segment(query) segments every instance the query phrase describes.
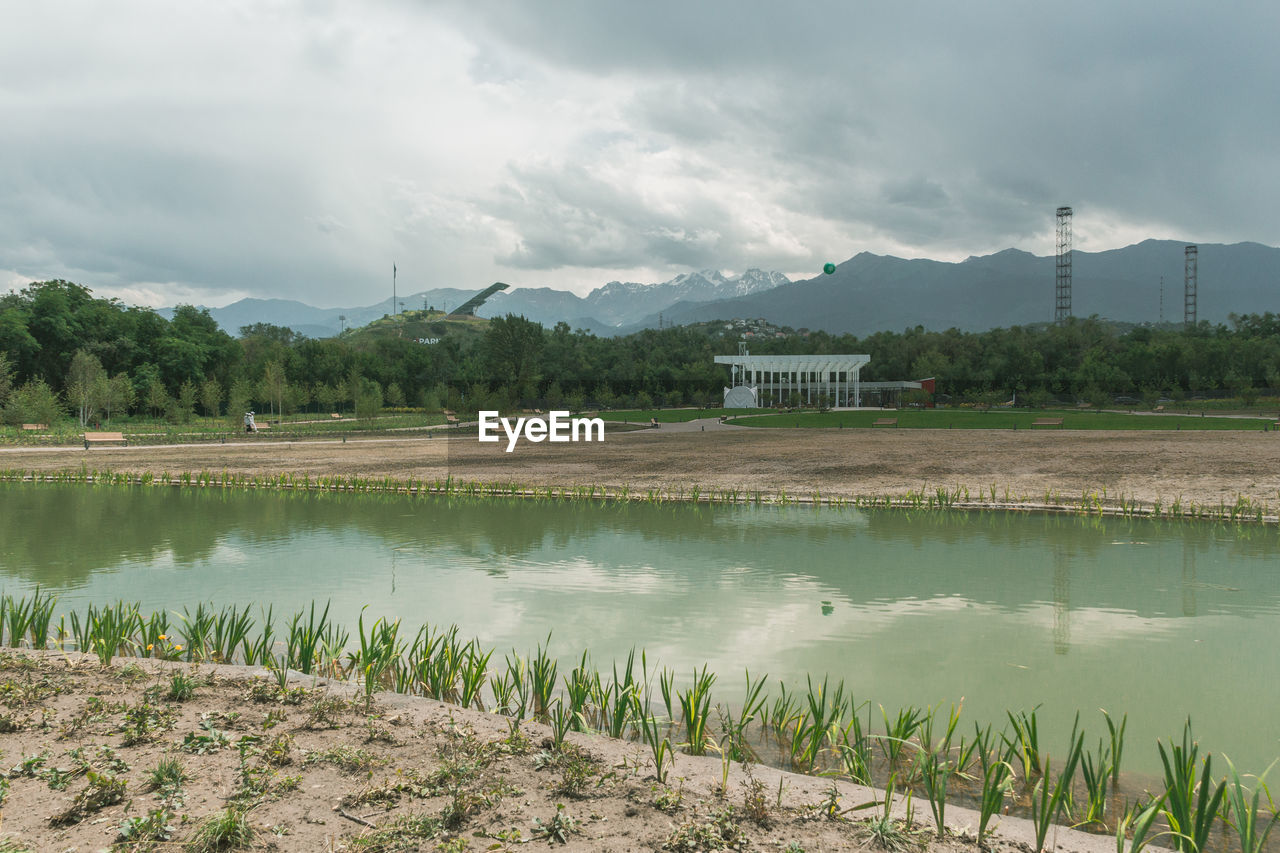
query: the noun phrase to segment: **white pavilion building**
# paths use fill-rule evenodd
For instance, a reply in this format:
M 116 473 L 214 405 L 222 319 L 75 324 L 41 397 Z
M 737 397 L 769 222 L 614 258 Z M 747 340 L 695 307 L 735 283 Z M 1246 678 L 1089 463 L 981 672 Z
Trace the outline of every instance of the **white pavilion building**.
M 788 405 L 797 394 L 802 405 L 816 405 L 824 394 L 827 405 L 838 408 L 859 406 L 861 388 L 860 369 L 870 362 L 870 355 L 749 355 L 743 346 L 738 355 L 714 356 L 715 363 L 729 365 L 731 369 L 731 384 L 724 388 L 724 408 L 751 408 Z

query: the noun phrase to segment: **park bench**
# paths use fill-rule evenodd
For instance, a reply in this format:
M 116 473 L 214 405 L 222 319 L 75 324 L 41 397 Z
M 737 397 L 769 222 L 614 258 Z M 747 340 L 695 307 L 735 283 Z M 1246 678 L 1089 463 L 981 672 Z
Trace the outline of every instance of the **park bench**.
M 1063 418 L 1038 418 L 1033 421 L 1032 426 L 1033 428 L 1037 426 L 1056 426 L 1062 429 L 1063 423 Z
M 460 425 L 460 421 L 454 414 L 450 413 L 446 413 L 446 423 L 455 426 Z
M 340 413 L 330 413 L 331 420 L 332 419 L 342 419 L 343 415 Z
M 84 444 L 86 451 L 92 445 L 98 444 L 119 442 L 127 446 L 127 440 L 122 432 L 86 432 L 83 436 Z
M 898 424 L 898 418 L 878 418 L 873 423 L 873 427 L 885 426 L 886 427 L 891 426 L 896 428 Z
M 270 429 L 270 422 L 255 422 L 255 431 L 261 431 Z
M 39 423 L 22 423 L 22 429 L 26 431 L 47 431 L 49 427 L 47 424 Z

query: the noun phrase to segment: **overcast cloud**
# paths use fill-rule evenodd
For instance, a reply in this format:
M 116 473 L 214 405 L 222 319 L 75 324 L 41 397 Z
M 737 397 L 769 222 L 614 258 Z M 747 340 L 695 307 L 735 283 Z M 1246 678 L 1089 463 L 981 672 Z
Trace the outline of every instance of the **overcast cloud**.
M 389 295 L 391 264 L 398 264 L 400 293 L 447 286 L 480 288 L 494 281 L 586 291 L 609 280 L 660 281 L 691 269 L 763 267 L 806 278 L 861 251 L 952 260 L 1012 247 L 1051 254 L 1055 206 L 1074 205 L 1076 248 L 1099 251 L 1155 236 L 1203 242 L 1276 241 L 1280 120 L 1275 4 L 1075 3 L 634 2 L 153 2 L 53 3 L 7 4 L 0 27 L 0 289 L 62 277 L 132 303 L 221 305 L 243 296 L 294 298 L 321 306 L 368 304 Z

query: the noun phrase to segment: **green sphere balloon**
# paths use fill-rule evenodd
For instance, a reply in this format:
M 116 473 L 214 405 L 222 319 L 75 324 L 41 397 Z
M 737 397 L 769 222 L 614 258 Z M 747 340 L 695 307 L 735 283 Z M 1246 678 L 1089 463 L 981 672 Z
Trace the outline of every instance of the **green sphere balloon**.
M 829 275 L 834 273 L 837 267 L 832 263 L 829 262 L 824 265 L 823 269 L 824 273 Z

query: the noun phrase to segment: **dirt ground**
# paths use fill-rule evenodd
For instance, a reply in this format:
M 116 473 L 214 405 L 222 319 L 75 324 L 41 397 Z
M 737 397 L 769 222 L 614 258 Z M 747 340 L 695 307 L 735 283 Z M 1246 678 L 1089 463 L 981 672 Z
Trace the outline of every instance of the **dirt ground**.
M 1027 820 L 999 816 L 988 849 L 975 844 L 976 813 L 949 805 L 947 836 L 938 839 L 925 801 L 915 803 L 915 824 L 905 824 L 901 799 L 887 817 L 882 806 L 852 810 L 881 796 L 869 789 L 760 767 L 724 766 L 718 758 L 677 755 L 664 785 L 655 778 L 652 760 L 642 744 L 571 733 L 557 749 L 547 727 L 528 721 L 514 729 L 505 717 L 420 698 L 378 693 L 370 706 L 352 685 L 296 675 L 283 691 L 274 679 L 242 668 L 120 658 L 104 669 L 94 657 L 73 653 L 6 650 L 0 657 L 0 747 L 3 751 L 1 851 L 189 850 L 374 851 L 498 851 L 560 849 L 567 851 L 828 851 L 884 848 L 870 822 L 882 816 L 900 853 L 979 853 L 980 849 L 1027 852 L 1034 836 Z M 1056 850 L 1098 853 L 1112 848 L 1113 840 L 1060 828 L 1048 838 Z
M 1242 497 L 1271 508 L 1280 503 L 1280 433 L 1240 432 L 845 430 L 711 428 L 703 433 L 695 424 L 680 431 L 667 428 L 608 434 L 602 443 L 521 444 L 510 454 L 499 445 L 479 444 L 473 435 L 450 438 L 361 439 L 185 445 L 169 447 L 0 449 L 0 469 L 46 472 L 81 469 L 163 473 L 208 471 L 253 474 L 279 473 L 429 480 L 446 478 L 563 487 L 590 485 L 644 492 L 655 488 L 674 494 L 681 490 L 761 492 L 767 495 L 865 497 L 902 496 L 910 491 L 967 488 L 974 497 L 995 487 L 997 498 L 1039 504 L 1049 492 L 1076 504 L 1083 493 L 1096 493 L 1112 505 L 1122 498 L 1146 504 L 1178 500 L 1216 507 Z

